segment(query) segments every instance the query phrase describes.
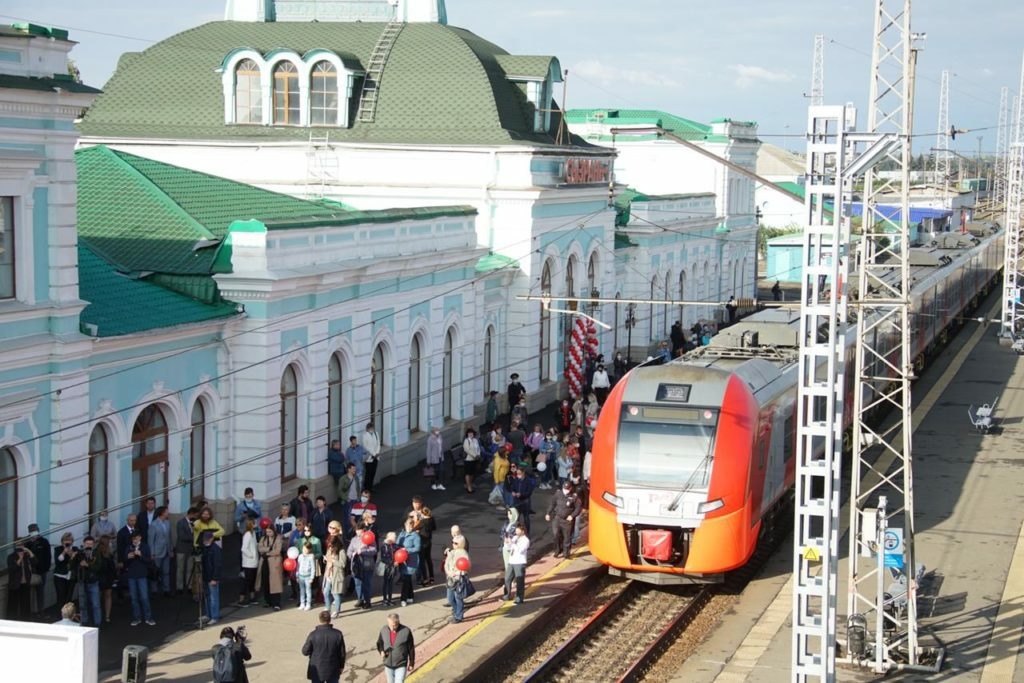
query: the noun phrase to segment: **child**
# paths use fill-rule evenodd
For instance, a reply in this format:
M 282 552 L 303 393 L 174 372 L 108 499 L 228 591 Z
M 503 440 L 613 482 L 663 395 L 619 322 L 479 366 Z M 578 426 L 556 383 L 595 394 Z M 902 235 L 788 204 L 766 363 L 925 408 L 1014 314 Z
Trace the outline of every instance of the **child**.
M 298 558 L 298 564 L 296 572 L 299 586 L 299 609 L 307 611 L 311 609 L 311 605 L 312 585 L 315 574 L 316 557 L 313 553 L 313 547 L 310 542 L 306 542 L 302 547 L 302 552 Z
M 397 536 L 395 532 L 388 532 L 380 548 L 380 552 L 378 573 L 382 578 L 382 598 L 384 606 L 391 606 L 393 603 L 392 599 L 395 573 L 394 554 L 396 547 Z
M 559 453 L 556 457 L 556 461 L 558 473 L 558 484 L 560 488 L 569 477 L 573 466 L 573 461 L 569 449 L 566 450 Z

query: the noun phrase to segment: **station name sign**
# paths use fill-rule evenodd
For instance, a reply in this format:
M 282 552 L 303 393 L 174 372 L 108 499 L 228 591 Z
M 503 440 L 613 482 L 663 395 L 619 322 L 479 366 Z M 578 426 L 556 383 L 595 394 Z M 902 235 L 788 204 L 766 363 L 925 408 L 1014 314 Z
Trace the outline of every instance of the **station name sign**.
M 570 185 L 578 185 L 608 182 L 610 175 L 610 164 L 608 160 L 589 157 L 570 157 L 566 159 L 565 166 L 564 183 Z

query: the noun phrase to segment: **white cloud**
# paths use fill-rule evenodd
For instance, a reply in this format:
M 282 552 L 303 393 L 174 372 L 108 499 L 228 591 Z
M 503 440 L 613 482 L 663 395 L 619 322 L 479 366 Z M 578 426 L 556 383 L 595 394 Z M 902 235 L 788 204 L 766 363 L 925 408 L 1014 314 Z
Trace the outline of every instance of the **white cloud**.
M 560 18 L 569 16 L 571 12 L 565 9 L 540 9 L 528 11 L 526 15 L 531 18 Z
M 747 88 L 759 82 L 787 82 L 793 80 L 793 76 L 787 72 L 782 71 L 774 72 L 759 66 L 751 66 L 740 64 L 736 64 L 729 67 L 732 71 L 736 73 L 735 85 L 739 88 Z
M 637 85 L 659 87 L 673 87 L 677 85 L 676 81 L 661 72 L 646 70 L 627 69 L 606 64 L 596 59 L 588 59 L 580 62 L 570 69 L 570 79 L 574 72 L 586 79 L 592 79 L 604 85 L 627 83 Z

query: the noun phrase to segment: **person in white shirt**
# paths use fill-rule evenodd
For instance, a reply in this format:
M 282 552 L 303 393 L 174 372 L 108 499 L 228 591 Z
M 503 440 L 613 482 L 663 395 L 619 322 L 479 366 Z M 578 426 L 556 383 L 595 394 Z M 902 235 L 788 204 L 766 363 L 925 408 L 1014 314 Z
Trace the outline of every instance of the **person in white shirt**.
M 596 397 L 599 405 L 603 405 L 611 387 L 609 376 L 603 364 L 599 364 L 593 375 L 591 386 Z
M 526 534 L 525 526 L 519 522 L 515 528 L 514 536 L 505 539 L 505 543 L 509 557 L 505 575 L 503 600 L 507 601 L 512 599 L 512 581 L 515 577 L 516 590 L 515 595 L 515 604 L 523 604 L 525 592 L 525 578 L 528 550 L 530 545 L 530 541 Z
M 255 587 L 259 558 L 257 546 L 257 521 L 252 518 L 248 518 L 244 520 L 244 531 L 241 542 L 241 565 L 243 577 L 243 588 L 238 600 L 238 606 L 254 605 L 258 603 Z
M 475 489 L 474 484 L 478 471 L 478 465 L 481 455 L 481 447 L 475 430 L 471 428 L 467 430 L 463 443 L 465 488 L 468 493 L 473 493 Z
M 367 489 L 372 491 L 378 463 L 381 446 L 379 438 L 375 430 L 375 426 L 373 422 L 368 422 L 365 429 L 360 443 L 365 451 L 364 458 L 364 477 L 363 486 Z

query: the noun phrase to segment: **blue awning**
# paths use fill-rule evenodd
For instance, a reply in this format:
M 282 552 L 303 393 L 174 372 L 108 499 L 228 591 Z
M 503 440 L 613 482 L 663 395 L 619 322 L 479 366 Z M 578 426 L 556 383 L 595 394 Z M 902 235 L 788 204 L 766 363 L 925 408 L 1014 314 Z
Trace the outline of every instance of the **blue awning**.
M 919 223 L 927 219 L 941 219 L 951 217 L 953 213 L 951 210 L 922 207 L 910 207 L 910 223 Z M 900 207 L 893 205 L 878 205 L 875 210 L 887 219 L 896 222 L 900 222 Z M 848 206 L 848 214 L 854 216 L 861 216 L 863 211 L 863 202 L 857 202 Z

